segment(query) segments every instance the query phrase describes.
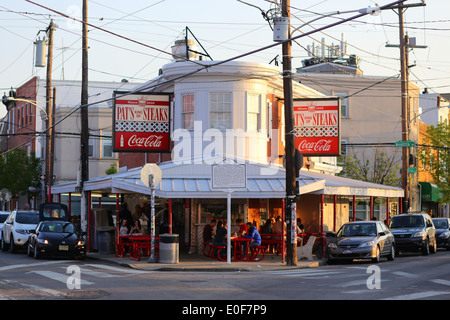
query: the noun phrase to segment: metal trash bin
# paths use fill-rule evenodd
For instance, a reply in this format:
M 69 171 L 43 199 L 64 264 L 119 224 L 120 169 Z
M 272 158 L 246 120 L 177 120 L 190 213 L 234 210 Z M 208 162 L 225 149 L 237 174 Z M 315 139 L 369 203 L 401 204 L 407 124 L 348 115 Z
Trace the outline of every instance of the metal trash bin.
M 167 234 L 159 234 L 159 263 L 177 264 L 179 261 L 179 234 L 171 234 L 165 233 Z
M 97 228 L 97 243 L 98 253 L 101 254 L 105 254 L 114 253 L 115 248 L 114 247 L 114 234 L 115 228 L 113 227 L 99 227 L 101 228 Z

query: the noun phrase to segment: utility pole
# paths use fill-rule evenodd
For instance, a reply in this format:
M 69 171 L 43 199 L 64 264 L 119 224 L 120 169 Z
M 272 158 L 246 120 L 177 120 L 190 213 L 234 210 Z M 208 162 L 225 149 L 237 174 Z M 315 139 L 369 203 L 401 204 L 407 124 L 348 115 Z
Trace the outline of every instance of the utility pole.
M 386 47 L 400 47 L 401 85 L 401 111 L 402 133 L 402 140 L 404 141 L 409 140 L 409 115 L 410 115 L 408 90 L 409 88 L 409 68 L 408 64 L 409 58 L 409 47 L 420 48 L 426 48 L 426 46 L 410 46 L 409 40 L 408 36 L 405 36 L 404 25 L 404 9 L 412 7 L 423 6 L 427 5 L 423 1 L 422 3 L 407 5 L 400 4 L 391 8 L 391 9 L 398 8 L 399 24 L 399 35 L 400 45 L 386 45 Z M 408 183 L 409 159 L 410 151 L 408 147 L 402 147 L 402 176 L 401 174 L 402 187 L 405 192 L 402 202 L 402 211 L 406 213 L 411 206 L 411 187 Z
M 84 189 L 84 182 L 89 180 L 88 162 L 89 150 L 88 105 L 88 43 L 87 24 L 88 20 L 87 13 L 87 0 L 83 0 L 82 17 L 83 21 L 82 30 L 82 67 L 81 100 L 81 139 L 80 143 L 81 147 L 81 155 L 80 159 L 81 165 L 81 207 L 81 224 L 83 231 L 87 232 L 88 228 L 87 225 L 88 219 L 87 215 L 88 209 L 87 193 Z
M 51 187 L 53 183 L 53 174 L 54 152 L 54 133 L 53 122 L 54 124 L 53 112 L 55 101 L 55 95 L 53 95 L 53 103 L 52 100 L 52 71 L 53 49 L 53 33 L 55 26 L 52 19 L 47 29 L 48 41 L 47 68 L 46 81 L 46 111 L 47 115 L 46 126 L 46 155 L 45 178 L 45 197 L 46 201 L 51 202 Z
M 292 72 L 291 59 L 291 41 L 286 41 L 282 43 L 282 50 L 283 76 L 283 80 L 285 120 L 285 147 L 286 169 L 286 190 L 285 213 L 287 229 L 286 236 L 286 266 L 297 266 L 297 246 L 291 242 L 292 230 L 292 216 L 292 210 L 296 210 L 296 205 L 295 201 L 296 193 L 295 150 L 294 131 L 293 108 Z M 288 17 L 288 22 L 289 38 L 290 40 L 290 0 L 282 0 L 282 17 Z

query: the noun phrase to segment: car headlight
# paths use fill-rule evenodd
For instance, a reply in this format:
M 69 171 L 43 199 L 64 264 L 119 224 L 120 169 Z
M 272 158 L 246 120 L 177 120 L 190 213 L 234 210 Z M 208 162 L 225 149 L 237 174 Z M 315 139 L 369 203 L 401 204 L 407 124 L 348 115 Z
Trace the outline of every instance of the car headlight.
M 337 249 L 337 245 L 334 243 L 332 242 L 328 244 L 328 247 L 333 249 Z
M 374 246 L 376 242 L 372 240 L 372 241 L 365 242 L 361 243 L 359 247 L 372 247 Z
M 446 238 L 450 237 L 450 231 L 446 231 L 448 232 L 443 232 L 440 236 L 440 238 Z
M 425 239 L 427 235 L 426 236 L 426 232 L 422 231 L 418 232 L 417 232 L 412 235 L 412 237 L 422 237 L 420 238 Z
M 24 234 L 25 235 L 29 233 L 28 230 L 22 229 L 16 229 L 15 231 L 20 234 Z
M 84 246 L 85 244 L 84 240 L 78 240 L 77 242 L 77 246 Z
M 38 243 L 46 245 L 50 244 L 48 243 L 50 242 L 46 239 L 37 239 Z

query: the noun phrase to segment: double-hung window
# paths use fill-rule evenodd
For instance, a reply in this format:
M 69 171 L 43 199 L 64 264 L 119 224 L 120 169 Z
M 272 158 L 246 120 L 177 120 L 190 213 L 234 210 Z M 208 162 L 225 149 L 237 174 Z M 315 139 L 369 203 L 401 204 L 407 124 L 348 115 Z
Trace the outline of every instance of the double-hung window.
M 183 95 L 182 96 L 182 124 L 184 129 L 193 129 L 194 127 L 194 94 L 185 94 Z
M 210 128 L 223 129 L 232 129 L 232 124 L 231 93 L 210 93 Z
M 250 131 L 257 131 L 261 129 L 261 113 L 260 100 L 260 96 L 256 94 L 248 94 L 247 97 L 247 130 Z

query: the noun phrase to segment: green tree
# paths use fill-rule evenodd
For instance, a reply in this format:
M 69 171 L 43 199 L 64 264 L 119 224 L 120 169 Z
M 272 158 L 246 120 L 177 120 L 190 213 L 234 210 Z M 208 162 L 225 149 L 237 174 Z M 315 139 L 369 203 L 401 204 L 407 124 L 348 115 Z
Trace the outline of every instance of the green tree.
M 420 157 L 424 165 L 429 169 L 435 184 L 441 189 L 441 196 L 440 203 L 446 203 L 450 202 L 450 125 L 444 123 L 440 123 L 436 126 L 429 126 L 427 129 L 427 134 L 424 138 L 423 143 L 424 145 Z
M 40 177 L 41 173 L 41 168 L 40 159 L 35 157 L 34 153 L 27 157 L 26 151 L 21 149 L 16 149 L 4 155 L 0 162 L 0 189 L 6 189 L 11 193 L 13 198 L 16 198 L 21 195 L 26 195 L 29 200 L 40 192 L 39 191 L 35 192 L 32 190 L 39 190 L 41 185 Z
M 400 167 L 395 158 L 395 154 L 389 155 L 377 148 L 375 148 L 373 152 L 373 157 L 367 158 L 365 154 L 358 155 L 354 153 L 339 157 L 339 162 L 343 169 L 338 175 L 349 178 L 374 183 L 398 187 L 401 183 L 401 178 L 399 174 Z

